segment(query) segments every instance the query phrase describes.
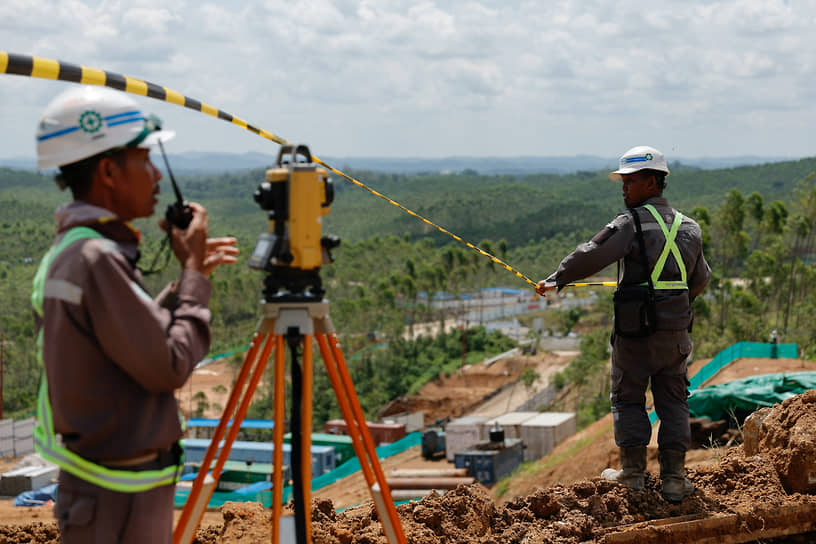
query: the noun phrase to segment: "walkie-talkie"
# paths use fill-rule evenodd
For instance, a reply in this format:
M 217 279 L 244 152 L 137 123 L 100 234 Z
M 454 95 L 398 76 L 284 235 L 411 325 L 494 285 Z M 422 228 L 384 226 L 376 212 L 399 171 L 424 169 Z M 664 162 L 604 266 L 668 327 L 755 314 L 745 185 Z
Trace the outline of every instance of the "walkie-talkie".
M 177 228 L 184 230 L 188 227 L 193 217 L 192 209 L 187 202 L 182 200 L 180 195 L 177 194 L 178 200 L 168 206 L 165 215 L 167 222 Z
M 176 182 L 168 161 L 162 142 L 158 142 L 171 182 L 176 197 L 176 201 L 168 206 L 165 215 L 166 221 L 171 225 L 184 231 L 189 225 L 193 217 L 193 210 L 183 198 Z
M 191 222 L 193 217 L 193 210 L 183 198 L 175 180 L 162 144 L 161 139 L 158 142 L 176 197 L 176 201 L 168 206 L 165 213 L 165 218 L 168 224 L 168 226 L 162 247 L 154 256 L 152 263 L 148 269 L 139 268 L 143 276 L 148 276 L 160 272 L 165 268 L 169 261 L 171 253 L 169 250 L 171 237 L 171 229 L 176 228 L 181 230 L 185 230 Z M 164 264 L 160 267 L 157 266 L 157 262 L 163 252 L 166 256 Z

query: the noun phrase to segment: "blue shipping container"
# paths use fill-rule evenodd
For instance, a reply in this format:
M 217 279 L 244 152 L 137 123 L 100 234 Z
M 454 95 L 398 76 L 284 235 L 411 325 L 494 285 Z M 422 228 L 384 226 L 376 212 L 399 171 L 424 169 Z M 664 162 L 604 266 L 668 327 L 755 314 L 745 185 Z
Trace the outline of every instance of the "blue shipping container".
M 505 476 L 513 472 L 523 461 L 523 449 L 521 439 L 513 438 L 504 440 L 504 447 L 500 449 L 492 449 L 492 442 L 480 442 L 467 451 L 455 453 L 454 462 L 456 468 L 467 468 L 472 476 L 483 485 L 488 486 L 492 485 Z
M 240 441 L 235 441 L 230 451 L 229 460 L 253 463 L 273 463 L 273 444 L 256 442 Z M 333 447 L 311 445 L 312 467 L 312 476 L 315 477 L 332 470 L 336 467 L 336 455 Z M 182 439 L 185 452 L 185 462 L 192 463 L 200 463 L 203 459 L 211 440 L 207 439 Z M 291 444 L 283 444 L 283 464 L 291 467 Z

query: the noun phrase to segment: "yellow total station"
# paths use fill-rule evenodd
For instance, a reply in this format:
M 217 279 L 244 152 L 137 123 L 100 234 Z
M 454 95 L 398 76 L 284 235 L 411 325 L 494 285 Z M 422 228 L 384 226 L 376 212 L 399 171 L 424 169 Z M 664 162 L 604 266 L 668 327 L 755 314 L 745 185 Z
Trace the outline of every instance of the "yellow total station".
M 316 166 L 307 145 L 283 145 L 279 152 L 276 165 L 266 171 L 265 179 L 254 193 L 255 201 L 269 214 L 269 232 L 261 234 L 249 262 L 250 267 L 268 272 L 271 277 L 267 282 L 267 297 L 276 296 L 282 289 L 290 294 L 299 294 L 310 288 L 312 296 L 319 297 L 323 291 L 318 273 L 321 266 L 332 262 L 330 250 L 339 244 L 339 239 L 331 236 L 322 236 L 322 218 L 329 213 L 334 194 L 332 184 L 326 169 Z
M 322 217 L 328 214 L 330 209 L 326 191 L 331 192 L 327 171 L 310 162 L 308 163 L 295 163 L 268 169 L 265 178 L 275 192 L 288 194 L 288 218 L 288 245 L 288 252 L 284 252 L 276 258 L 275 264 L 306 270 L 317 268 L 325 264 L 321 242 L 322 228 Z M 277 219 L 270 217 L 269 233 L 274 233 Z M 278 189 L 278 184 L 285 185 Z

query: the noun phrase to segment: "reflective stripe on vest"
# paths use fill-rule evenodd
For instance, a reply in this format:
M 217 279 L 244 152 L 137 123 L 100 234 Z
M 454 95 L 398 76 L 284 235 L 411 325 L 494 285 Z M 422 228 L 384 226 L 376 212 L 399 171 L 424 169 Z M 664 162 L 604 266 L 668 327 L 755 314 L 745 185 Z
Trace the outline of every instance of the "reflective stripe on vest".
M 655 219 L 661 230 L 665 238 L 665 243 L 662 251 L 652 271 L 651 276 L 652 281 L 655 290 L 687 290 L 687 271 L 679 249 L 676 243 L 676 236 L 683 218 L 683 216 L 680 212 L 675 210 L 675 215 L 670 231 L 667 227 L 663 219 L 652 204 L 647 204 L 642 207 L 648 210 Z M 679 281 L 675 280 L 659 280 L 665 266 L 669 253 L 674 257 L 680 270 L 681 278 Z
M 43 316 L 43 304 L 45 296 L 45 289 L 46 277 L 51 264 L 58 254 L 62 252 L 67 246 L 80 239 L 93 238 L 102 238 L 102 235 L 90 228 L 86 227 L 77 227 L 68 231 L 63 237 L 58 244 L 49 249 L 43 258 L 33 280 L 33 288 L 31 300 L 34 311 L 39 316 Z
M 47 380 L 44 372 L 39 390 L 37 408 L 37 423 L 33 432 L 33 440 L 36 451 L 44 458 L 77 477 L 96 485 L 114 491 L 129 493 L 145 491 L 156 487 L 175 484 L 181 475 L 183 464 L 175 465 L 156 470 L 135 471 L 115 470 L 92 462 L 70 451 L 59 443 L 53 428 L 52 412 L 49 400 Z M 48 270 L 56 257 L 69 245 L 81 239 L 102 237 L 97 231 L 86 227 L 76 227 L 65 234 L 59 243 L 52 247 L 43 258 L 34 279 L 32 297 L 32 304 L 36 313 L 42 318 Z M 37 358 L 43 365 L 43 324 L 37 336 Z

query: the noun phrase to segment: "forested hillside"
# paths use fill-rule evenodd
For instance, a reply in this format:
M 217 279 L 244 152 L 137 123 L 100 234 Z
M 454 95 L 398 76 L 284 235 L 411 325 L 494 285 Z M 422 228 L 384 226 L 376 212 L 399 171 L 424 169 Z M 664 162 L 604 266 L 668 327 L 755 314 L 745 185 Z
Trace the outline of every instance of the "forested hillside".
M 471 170 L 453 174 L 422 174 L 410 176 L 353 170 L 345 173 L 470 241 L 505 239 L 514 248 L 562 233 L 566 234 L 583 229 L 596 230 L 606 222 L 608 216 L 621 209 L 620 186 L 608 180 L 607 171 L 579 172 L 573 175 L 540 174 L 521 176 L 498 175 L 486 176 Z M 712 208 L 719 204 L 728 190 L 736 188 L 746 195 L 757 191 L 768 203 L 777 200 L 789 202 L 797 182 L 816 170 L 816 157 L 800 160 L 718 170 L 703 170 L 672 163 L 666 195 L 678 209 L 690 210 L 696 206 Z M 325 220 L 326 230 L 350 241 L 358 241 L 374 235 L 410 233 L 413 237 L 429 237 L 438 243 L 448 243 L 450 239 L 441 234 L 428 231 L 429 227 L 391 205 L 341 178 L 334 180 L 337 197 L 331 213 Z M 263 170 L 253 170 L 235 174 L 181 179 L 186 196 L 200 201 L 223 200 L 231 203 L 223 210 L 235 214 L 259 215 L 259 210 L 252 200 L 253 190 L 263 178 Z
M 698 355 L 710 354 L 736 340 L 765 340 L 773 327 L 783 333 L 783 341 L 798 341 L 803 349 L 813 351 L 814 327 L 808 318 L 816 307 L 816 293 L 813 289 L 816 211 L 816 158 L 803 160 L 719 170 L 697 170 L 673 163 L 666 195 L 672 204 L 701 222 L 706 238 L 706 252 L 716 276 L 706 298 L 698 299 L 695 339 Z M 408 323 L 445 318 L 424 305 L 419 293 L 452 292 L 483 286 L 530 287 L 477 253 L 343 179 L 335 179 L 336 197 L 323 230 L 344 240 L 334 252 L 337 262 L 323 269 L 335 325 L 343 336 L 344 347 L 359 389 L 378 392 L 363 401 L 367 410 L 375 410 L 382 401 L 404 393 L 446 367 L 446 353 L 460 349 L 455 339 L 441 338 L 434 344 L 405 343 L 400 336 Z M 562 175 L 488 176 L 468 170 L 454 174 L 400 175 L 369 172 L 347 172 L 359 180 L 502 259 L 537 281 L 550 273 L 562 257 L 601 228 L 622 208 L 620 185 L 608 180 L 606 171 Z M 31 282 L 39 260 L 54 239 L 53 209 L 70 196 L 59 192 L 49 177 L 0 168 L 0 329 L 5 333 L 5 410 L 8 415 L 31 413 L 40 373 L 34 357 L 34 333 L 29 302 Z M 213 235 L 237 235 L 243 255 L 236 266 L 220 268 L 213 277 L 213 354 L 246 344 L 256 324 L 263 275 L 245 266 L 258 235 L 267 229 L 266 215 L 253 201 L 253 192 L 263 177 L 263 170 L 203 177 L 181 176 L 179 181 L 186 199 L 202 202 L 210 212 Z M 161 237 L 153 219 L 138 221 L 146 240 L 142 267 L 150 264 L 160 245 Z M 473 350 L 500 350 L 506 346 L 501 339 L 477 334 Z M 163 273 L 148 280 L 153 293 L 179 272 L 173 261 Z M 163 210 L 172 193 L 165 179 L 159 210 Z M 327 406 L 316 411 L 315 418 L 337 415 Z M 736 277 L 745 281 L 733 283 L 722 280 Z

